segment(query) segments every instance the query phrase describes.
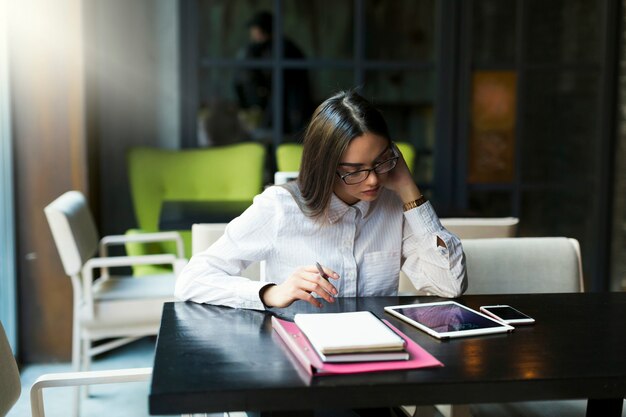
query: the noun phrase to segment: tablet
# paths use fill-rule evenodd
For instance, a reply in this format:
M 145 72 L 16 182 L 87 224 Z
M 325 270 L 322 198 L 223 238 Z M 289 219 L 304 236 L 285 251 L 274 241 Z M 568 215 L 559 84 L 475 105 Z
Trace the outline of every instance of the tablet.
M 515 329 L 511 326 L 495 320 L 486 315 L 453 301 L 438 302 L 384 307 L 385 311 L 405 321 L 435 337 L 441 339 L 487 334 L 509 332 Z

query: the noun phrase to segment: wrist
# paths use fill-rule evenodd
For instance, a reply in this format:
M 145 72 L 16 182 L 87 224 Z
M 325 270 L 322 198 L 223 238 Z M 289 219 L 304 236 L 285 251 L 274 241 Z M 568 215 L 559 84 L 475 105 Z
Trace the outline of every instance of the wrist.
M 418 198 L 414 200 L 412 200 L 403 204 L 403 211 L 406 211 L 405 212 L 418 207 L 422 205 L 428 201 L 425 196 L 424 197 L 423 195 Z
M 413 183 L 404 187 L 400 188 L 397 192 L 404 205 L 405 204 L 418 199 L 423 195 L 417 186 L 413 181 Z
M 273 307 L 271 300 L 271 294 L 272 290 L 276 288 L 276 284 L 268 284 L 260 289 L 259 293 L 259 297 L 262 303 L 267 307 Z

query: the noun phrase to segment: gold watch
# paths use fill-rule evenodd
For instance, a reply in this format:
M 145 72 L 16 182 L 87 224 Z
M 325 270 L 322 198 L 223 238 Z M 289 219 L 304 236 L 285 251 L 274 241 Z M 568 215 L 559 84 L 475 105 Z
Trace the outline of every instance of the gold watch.
M 422 195 L 416 199 L 403 204 L 403 211 L 407 211 L 420 206 L 428 201 L 426 197 Z

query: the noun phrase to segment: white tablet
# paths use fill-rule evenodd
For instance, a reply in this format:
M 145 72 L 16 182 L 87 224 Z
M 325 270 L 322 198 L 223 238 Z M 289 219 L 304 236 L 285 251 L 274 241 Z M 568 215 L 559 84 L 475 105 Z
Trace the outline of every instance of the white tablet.
M 409 323 L 435 337 L 441 339 L 487 334 L 509 332 L 515 329 L 511 326 L 495 320 L 486 315 L 453 301 L 438 302 L 384 307 L 385 311 Z

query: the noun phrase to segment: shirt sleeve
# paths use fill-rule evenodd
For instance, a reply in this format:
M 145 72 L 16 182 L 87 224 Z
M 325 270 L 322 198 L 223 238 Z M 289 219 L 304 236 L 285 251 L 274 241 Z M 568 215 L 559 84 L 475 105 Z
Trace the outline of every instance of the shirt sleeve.
M 403 239 L 402 251 L 403 263 L 402 270 L 409 278 L 418 291 L 431 295 L 436 295 L 444 297 L 459 297 L 468 287 L 464 252 L 459 238 L 443 227 L 430 202 L 426 202 L 420 206 L 404 212 Z M 445 248 L 437 245 L 437 237 L 445 243 Z
M 256 309 L 261 310 L 265 308 L 259 296 L 261 288 L 272 283 L 251 280 L 240 275 L 252 263 L 266 259 L 275 238 L 279 202 L 275 193 L 267 189 L 264 193 L 255 197 L 252 205 L 241 215 L 227 225 L 224 235 L 206 250 L 193 256 L 176 280 L 175 297 L 181 300 L 240 308 Z

